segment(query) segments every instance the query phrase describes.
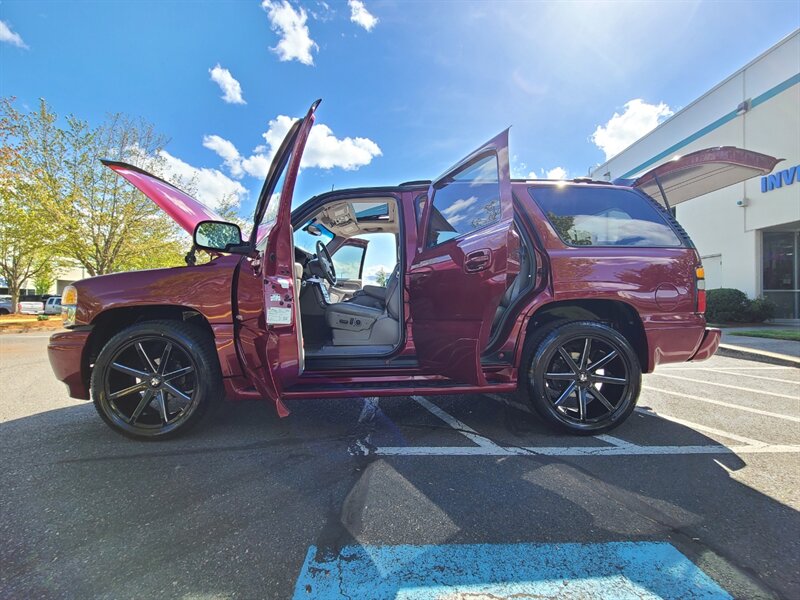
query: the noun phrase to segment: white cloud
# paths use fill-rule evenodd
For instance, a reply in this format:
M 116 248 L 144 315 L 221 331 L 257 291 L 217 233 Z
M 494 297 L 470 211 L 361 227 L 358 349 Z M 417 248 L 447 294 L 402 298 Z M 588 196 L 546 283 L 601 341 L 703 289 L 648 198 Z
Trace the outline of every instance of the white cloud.
M 218 84 L 223 93 L 222 99 L 227 103 L 236 104 L 247 104 L 243 98 L 240 83 L 233 77 L 228 69 L 224 68 L 218 63 L 216 66 L 209 70 L 211 76 L 211 80 Z
M 361 0 L 348 0 L 348 5 L 351 10 L 350 20 L 359 25 L 368 31 L 371 31 L 378 21 L 378 18 L 371 14 L 366 8 L 364 4 Z
M 378 145 L 368 138 L 356 137 L 337 138 L 327 125 L 317 124 L 312 127 L 301 161 L 301 167 L 329 169 L 338 167 L 347 170 L 355 170 L 370 163 L 377 156 L 381 156 L 382 152 Z M 233 177 L 240 177 L 245 173 L 254 177 L 265 178 L 273 158 L 295 119 L 284 115 L 280 115 L 269 122 L 269 128 L 263 135 L 266 144 L 256 147 L 249 157 L 243 157 L 231 142 L 216 135 L 206 135 L 203 140 L 203 145 L 220 156 Z
M 460 199 L 455 202 L 451 205 L 443 210 L 442 209 L 442 213 L 449 218 L 455 215 L 459 212 L 468 208 L 477 202 L 477 196 L 472 196 L 466 199 Z M 453 221 L 451 218 L 451 224 Z
M 18 33 L 14 32 L 8 24 L 4 21 L 0 20 L 0 42 L 5 42 L 20 48 L 27 49 L 28 47 Z
M 162 162 L 165 179 L 172 181 L 190 183 L 194 191 L 193 196 L 198 200 L 210 208 L 216 208 L 223 199 L 234 198 L 239 202 L 247 195 L 247 191 L 241 183 L 230 178 L 217 169 L 195 167 L 163 150 L 159 150 L 158 157 Z
M 203 139 L 203 146 L 211 150 L 220 156 L 224 161 L 224 163 L 234 177 L 241 177 L 243 173 L 243 169 L 241 163 L 243 159 L 233 143 L 217 135 L 206 135 Z
M 296 60 L 306 65 L 314 65 L 311 49 L 318 49 L 317 45 L 310 37 L 309 29 L 306 24 L 307 14 L 302 7 L 296 10 L 285 0 L 278 2 L 271 0 L 262 0 L 262 7 L 267 13 L 273 31 L 279 34 L 281 38 L 276 47 L 271 49 L 277 53 L 281 61 L 287 61 Z
M 634 99 L 625 103 L 622 115 L 616 112 L 604 126 L 598 126 L 590 138 L 604 153 L 607 160 L 619 153 L 644 135 L 652 130 L 661 122 L 673 114 L 669 106 L 663 102 L 658 104 L 649 104 L 641 99 Z
M 567 178 L 567 171 L 563 167 L 557 166 L 547 171 L 545 175 L 545 179 L 557 179 L 559 180 Z
M 547 170 L 541 168 L 541 174 L 537 174 L 535 170 L 530 171 L 527 176 L 527 179 L 536 179 L 540 178 L 549 179 L 554 179 L 559 180 L 568 178 L 568 172 L 561 165 Z
M 348 171 L 357 169 L 370 163 L 374 157 L 382 155 L 382 151 L 375 142 L 367 138 L 355 137 L 336 138 L 331 129 L 327 125 L 319 124 L 312 128 L 300 166 L 328 169 L 338 167 Z

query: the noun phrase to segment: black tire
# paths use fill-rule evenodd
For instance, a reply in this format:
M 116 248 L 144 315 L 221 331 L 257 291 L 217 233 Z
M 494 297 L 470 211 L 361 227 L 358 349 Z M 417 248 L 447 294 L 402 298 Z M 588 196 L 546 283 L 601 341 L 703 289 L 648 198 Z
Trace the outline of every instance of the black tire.
M 10 314 L 10 311 L 4 308 L 0 308 L 0 316 L 4 316 Z
M 641 367 L 636 353 L 626 338 L 616 330 L 601 323 L 590 321 L 572 321 L 552 324 L 531 338 L 525 353 L 520 373 L 521 387 L 527 391 L 528 400 L 538 415 L 557 428 L 578 435 L 594 435 L 609 431 L 624 422 L 634 409 L 641 389 Z
M 95 362 L 91 377 L 91 389 L 94 405 L 102 419 L 115 431 L 131 438 L 143 440 L 167 439 L 184 433 L 203 419 L 223 397 L 221 372 L 213 340 L 209 334 L 183 321 L 159 320 L 134 324 L 114 336 L 105 344 Z

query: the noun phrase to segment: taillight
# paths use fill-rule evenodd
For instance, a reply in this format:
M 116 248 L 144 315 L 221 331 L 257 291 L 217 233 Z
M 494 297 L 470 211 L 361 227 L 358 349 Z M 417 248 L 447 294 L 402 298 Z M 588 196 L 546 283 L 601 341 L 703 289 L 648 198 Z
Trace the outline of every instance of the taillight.
M 696 274 L 697 303 L 697 307 L 696 309 L 698 313 L 705 313 L 706 309 L 706 300 L 705 279 L 704 268 L 701 266 L 696 268 L 695 274 Z

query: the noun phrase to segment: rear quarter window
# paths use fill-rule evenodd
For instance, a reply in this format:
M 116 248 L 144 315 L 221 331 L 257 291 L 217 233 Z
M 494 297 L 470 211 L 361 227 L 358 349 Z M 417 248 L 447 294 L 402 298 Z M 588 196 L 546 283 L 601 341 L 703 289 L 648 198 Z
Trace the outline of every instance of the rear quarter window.
M 529 194 L 542 210 L 553 227 L 564 242 L 572 246 L 619 246 L 678 247 L 684 245 L 664 217 L 646 198 L 633 191 L 616 188 L 566 186 L 529 187 Z

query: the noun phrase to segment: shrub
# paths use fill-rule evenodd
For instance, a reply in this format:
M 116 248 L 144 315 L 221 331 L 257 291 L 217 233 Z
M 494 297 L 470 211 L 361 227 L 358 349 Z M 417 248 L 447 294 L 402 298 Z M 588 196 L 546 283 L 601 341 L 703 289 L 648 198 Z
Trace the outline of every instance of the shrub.
M 39 314 L 37 317 L 37 321 L 45 321 L 49 320 L 49 316 L 45 314 Z
M 744 292 L 730 288 L 720 288 L 707 291 L 707 305 L 706 316 L 707 320 L 713 323 L 762 322 L 773 317 L 775 312 L 775 306 L 772 301 L 762 298 L 754 300 L 749 300 Z
M 749 309 L 750 311 L 750 322 L 762 322 L 774 317 L 776 310 L 776 306 L 774 302 L 765 298 L 758 298 L 751 301 Z
M 745 293 L 739 290 L 730 288 L 719 288 L 707 291 L 707 303 L 706 316 L 707 320 L 714 323 L 737 322 L 747 322 L 748 315 L 750 302 Z

